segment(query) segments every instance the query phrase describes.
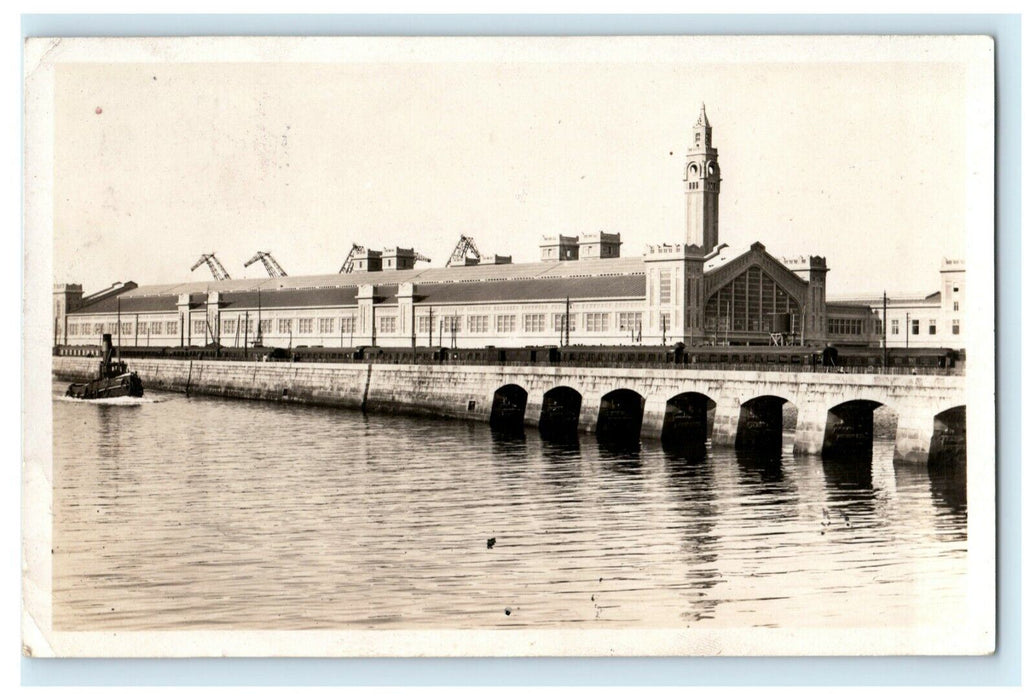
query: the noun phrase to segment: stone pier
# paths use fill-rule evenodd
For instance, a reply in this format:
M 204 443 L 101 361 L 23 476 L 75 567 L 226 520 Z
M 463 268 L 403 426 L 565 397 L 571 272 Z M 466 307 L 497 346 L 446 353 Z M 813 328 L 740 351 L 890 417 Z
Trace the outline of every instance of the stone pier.
M 926 463 L 932 444 L 945 455 L 965 450 L 965 376 L 882 375 L 668 369 L 426 365 L 262 363 L 141 359 L 129 363 L 148 389 L 186 391 L 222 396 L 331 405 L 381 412 L 412 413 L 492 422 L 494 405 L 499 419 L 535 427 L 544 415 L 585 432 L 596 432 L 603 415 L 608 431 L 631 429 L 638 420 L 640 437 L 661 439 L 668 413 L 674 424 L 697 434 L 702 431 L 700 415 L 705 410 L 704 436 L 715 444 L 736 445 L 770 440 L 784 428 L 795 428 L 794 449 L 798 452 L 816 454 L 831 450 L 857 448 L 872 440 L 872 410 L 888 405 L 898 416 L 895 456 L 900 461 Z M 93 358 L 54 357 L 54 375 L 68 381 L 86 378 L 95 370 Z M 797 408 L 797 426 L 783 426 L 782 404 L 789 402 Z M 497 392 L 505 387 L 508 400 L 499 401 Z

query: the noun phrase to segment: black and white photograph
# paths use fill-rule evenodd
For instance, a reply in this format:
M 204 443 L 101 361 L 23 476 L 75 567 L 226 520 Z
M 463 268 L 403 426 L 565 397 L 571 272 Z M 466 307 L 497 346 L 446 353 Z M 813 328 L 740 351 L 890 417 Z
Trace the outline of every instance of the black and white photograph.
M 994 40 L 982 36 L 30 39 L 25 46 L 25 354 L 23 650 L 27 656 L 405 656 L 980 655 L 995 651 Z

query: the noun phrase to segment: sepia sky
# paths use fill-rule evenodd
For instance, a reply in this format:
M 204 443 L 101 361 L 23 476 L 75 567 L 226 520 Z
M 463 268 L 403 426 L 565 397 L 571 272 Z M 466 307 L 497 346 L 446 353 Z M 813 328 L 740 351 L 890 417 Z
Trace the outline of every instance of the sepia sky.
M 959 64 L 914 62 L 558 62 L 523 60 L 508 61 L 296 63 L 63 63 L 56 67 L 54 101 L 54 280 L 83 283 L 87 294 L 118 280 L 143 284 L 210 279 L 207 268 L 188 271 L 202 252 L 215 252 L 234 278 L 266 276 L 261 264 L 242 266 L 258 250 L 269 250 L 290 274 L 336 273 L 353 241 L 371 247 L 412 246 L 442 267 L 461 232 L 473 236 L 482 253 L 511 254 L 516 262 L 537 261 L 541 234 L 621 231 L 624 257 L 640 255 L 646 243 L 679 242 L 684 236 L 683 161 L 700 105 L 705 101 L 723 174 L 719 239 L 735 248 L 761 240 L 774 255 L 819 254 L 828 258 L 830 293 L 936 291 L 941 256 L 964 256 L 966 229 L 966 75 Z

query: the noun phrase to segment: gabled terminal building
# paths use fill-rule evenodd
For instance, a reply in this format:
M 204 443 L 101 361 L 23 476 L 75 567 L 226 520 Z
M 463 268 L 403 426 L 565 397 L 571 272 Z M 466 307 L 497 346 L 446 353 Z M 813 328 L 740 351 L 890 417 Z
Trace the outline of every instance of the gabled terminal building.
M 824 256 L 775 257 L 759 242 L 742 251 L 732 251 L 719 242 L 720 167 L 709 122 L 703 105 L 686 156 L 684 175 L 686 230 L 682 241 L 648 246 L 642 257 L 622 257 L 619 233 L 541 236 L 541 262 L 512 264 L 509 257 L 495 256 L 472 265 L 416 269 L 413 249 L 365 250 L 350 273 L 137 286 L 130 281 L 85 297 L 78 284 L 56 284 L 54 295 L 54 345 L 97 345 L 101 333 L 110 332 L 120 346 L 316 346 L 333 347 L 378 346 L 519 347 L 531 345 L 736 345 L 803 344 L 880 345 L 880 312 L 867 301 L 832 304 L 826 298 L 827 267 Z

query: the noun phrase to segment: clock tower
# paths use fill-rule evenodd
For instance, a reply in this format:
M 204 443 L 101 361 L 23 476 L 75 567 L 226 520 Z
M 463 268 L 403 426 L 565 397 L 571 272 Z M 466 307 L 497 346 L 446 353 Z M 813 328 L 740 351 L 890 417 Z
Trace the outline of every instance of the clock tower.
M 707 117 L 704 104 L 702 104 L 699 116 L 693 130 L 692 141 L 687 153 L 684 174 L 686 205 L 686 246 L 696 246 L 706 252 L 713 250 L 718 244 L 718 203 L 721 179 L 719 170 L 717 150 L 712 147 L 712 130 Z

